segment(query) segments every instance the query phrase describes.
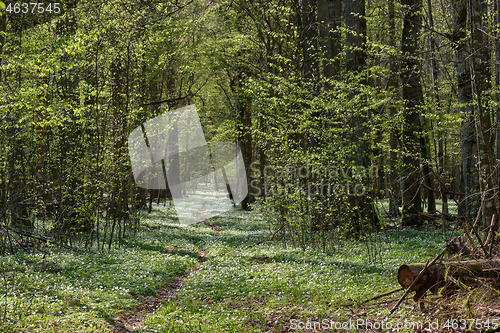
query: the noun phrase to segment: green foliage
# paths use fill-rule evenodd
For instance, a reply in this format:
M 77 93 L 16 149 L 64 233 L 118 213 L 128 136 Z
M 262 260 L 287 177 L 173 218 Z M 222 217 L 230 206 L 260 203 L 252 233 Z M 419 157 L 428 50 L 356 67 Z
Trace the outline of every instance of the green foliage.
M 265 2 L 196 0 L 185 4 L 174 0 L 159 4 L 139 1 L 75 2 L 58 15 L 13 16 L 8 18 L 0 59 L 0 141 L 6 144 L 0 155 L 0 205 L 5 208 L 0 217 L 0 222 L 52 236 L 61 242 L 77 242 L 89 248 L 105 248 L 116 238 L 121 242 L 132 234 L 137 210 L 144 206 L 146 195 L 134 186 L 127 153 L 126 139 L 131 130 L 148 119 L 178 106 L 194 103 L 198 105 L 203 127 L 209 141 L 233 141 L 241 146 L 250 174 L 250 203 L 255 197 L 283 240 L 305 247 L 318 243 L 325 251 L 337 234 L 360 235 L 381 228 L 373 201 L 391 197 L 397 205 L 400 171 L 421 166 L 406 166 L 399 162 L 402 143 L 398 141 L 404 118 L 399 86 L 391 81 L 399 76 L 401 14 L 394 17 L 394 34 L 390 34 L 391 21 L 385 19 L 387 3 L 380 1 L 369 2 L 366 12 L 367 33 L 364 37 L 341 24 L 321 36 L 326 21 L 304 26 L 302 7 L 295 1 L 269 1 Z M 442 59 L 435 82 L 439 89 L 435 92 L 430 69 L 424 66 L 421 73 L 426 103 L 422 107 L 423 137 L 429 137 L 429 154 L 420 160 L 439 173 L 449 186 L 456 184 L 452 165 L 459 156 L 460 146 L 456 137 L 460 121 L 455 94 L 453 48 L 445 44 L 431 53 L 419 54 L 420 60 Z M 445 7 L 434 8 L 436 31 L 445 31 L 450 24 Z M 352 51 L 361 51 L 367 63 L 350 72 L 345 66 Z M 349 34 L 367 38 L 360 46 L 345 45 Z M 338 40 L 339 49 L 333 54 L 327 40 Z M 426 37 L 443 43 L 443 35 L 431 32 Z M 329 75 L 325 69 L 329 66 L 335 70 Z M 447 153 L 441 157 L 438 146 Z M 395 4 L 396 14 L 403 10 Z
M 8 207 L 0 217 L 1 223 L 55 236 L 61 242 L 73 242 L 75 234 L 84 233 L 81 245 L 98 248 L 113 244 L 112 239 L 116 237 L 121 243 L 131 229 L 136 211 L 145 199 L 133 182 L 126 143 L 131 130 L 148 119 L 177 105 L 171 102 L 161 107 L 162 100 L 177 100 L 186 105 L 203 84 L 195 78 L 195 54 L 190 48 L 193 43 L 188 36 L 193 33 L 194 24 L 177 2 L 156 6 L 146 3 L 113 1 L 104 3 L 78 2 L 62 14 L 26 25 L 21 16 L 12 16 L 7 21 L 5 40 L 1 54 L 0 116 L 2 120 L 0 138 L 6 145 L 0 156 L 2 167 L 0 181 L 4 189 L 0 198 L 3 207 Z

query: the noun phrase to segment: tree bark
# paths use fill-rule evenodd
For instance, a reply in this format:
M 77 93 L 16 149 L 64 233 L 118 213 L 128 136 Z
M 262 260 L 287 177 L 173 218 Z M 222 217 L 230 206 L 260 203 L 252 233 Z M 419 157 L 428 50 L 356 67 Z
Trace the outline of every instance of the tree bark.
M 365 13 L 365 0 L 349 0 L 345 2 L 344 13 L 347 31 L 345 40 L 346 58 L 345 63 L 347 72 L 364 75 L 363 71 L 366 67 L 366 43 L 367 29 Z M 367 156 L 370 152 L 369 144 L 365 138 L 367 132 L 365 125 L 369 115 L 360 110 L 355 110 L 349 120 L 350 131 L 349 136 L 349 144 L 351 147 L 352 153 L 351 161 L 353 168 L 359 167 L 368 169 L 369 165 Z M 379 222 L 378 217 L 374 208 L 373 198 L 367 193 L 358 194 L 354 193 L 351 196 L 351 206 L 353 210 L 353 219 L 358 220 L 359 224 L 352 224 L 356 231 L 365 230 L 366 227 L 373 228 L 378 228 Z M 359 81 L 361 85 L 367 83 L 363 76 Z M 354 90 L 351 94 L 359 93 Z
M 403 161 L 405 174 L 403 179 L 402 190 L 403 207 L 402 216 L 402 226 L 415 225 L 421 225 L 423 221 L 419 218 L 422 211 L 420 192 L 420 178 L 421 178 L 419 154 L 421 150 L 420 143 L 420 134 L 422 130 L 420 114 L 423 101 L 423 95 L 420 80 L 420 61 L 417 57 L 421 23 L 421 0 L 403 0 L 402 3 L 405 12 L 404 19 L 402 41 L 402 54 L 403 52 L 401 79 L 403 87 L 402 91 L 404 103 L 403 118 Z
M 252 188 L 253 181 L 252 166 L 254 160 L 253 151 L 252 121 L 251 104 L 251 100 L 249 96 L 245 96 L 244 92 L 240 91 L 241 86 L 241 76 L 245 74 L 242 70 L 231 79 L 231 87 L 236 96 L 236 101 L 235 106 L 238 119 L 238 140 L 241 145 L 241 148 L 246 170 L 247 178 L 248 194 L 242 202 L 241 205 L 242 209 L 246 210 L 250 210 L 250 204 L 254 202 L 255 189 Z
M 454 37 L 457 42 L 455 56 L 457 77 L 458 81 L 458 100 L 462 117 L 461 142 L 461 192 L 464 193 L 463 204 L 465 211 L 471 216 L 474 214 L 470 195 L 477 191 L 478 185 L 478 176 L 475 170 L 474 166 L 477 162 L 476 156 L 477 152 L 477 146 L 474 122 L 474 116 L 472 104 L 472 91 L 470 67 L 467 64 L 468 55 L 467 44 L 468 16 L 469 10 L 466 1 L 456 1 L 454 8 Z
M 3 54 L 3 49 L 5 42 L 6 23 L 7 23 L 6 17 L 7 17 L 6 13 L 5 12 L 1 15 L 0 16 L 0 56 Z M 1 67 L 2 62 L 1 57 L 0 58 L 0 82 L 2 82 L 3 73 Z
M 497 89 L 500 88 L 500 41 L 499 43 L 500 35 L 500 30 L 498 30 L 500 26 L 500 0 L 494 0 L 494 12 L 496 33 L 496 38 L 494 42 L 495 52 L 495 82 Z M 496 112 L 496 124 L 497 122 L 496 131 L 496 156 L 497 160 L 500 160 L 500 107 L 497 107 Z M 497 91 L 496 98 L 498 104 L 500 101 L 500 92 Z M 500 178 L 500 172 L 497 171 Z
M 427 188 L 427 210 L 429 214 L 436 214 L 436 207 L 433 177 L 430 170 L 431 157 L 430 146 L 430 133 L 423 134 L 422 154 L 425 161 L 423 166 L 424 178 Z M 429 44 L 431 60 L 430 58 L 431 71 L 432 93 L 433 109 L 440 110 L 439 95 L 439 90 L 436 82 L 439 70 L 436 59 L 436 42 L 434 33 L 429 33 Z M 428 25 L 431 30 L 434 30 L 434 21 L 431 0 L 427 0 L 427 7 Z M 423 124 L 423 125 L 425 129 L 425 124 Z
M 317 8 L 319 28 L 319 45 L 320 49 L 323 53 L 323 75 L 328 78 L 338 76 L 340 63 L 338 56 L 341 50 L 341 34 L 339 30 L 341 24 L 342 0 L 317 0 Z
M 421 153 L 424 160 L 423 167 L 422 165 L 424 181 L 426 185 L 427 209 L 428 214 L 436 214 L 436 206 L 434 188 L 433 176 L 429 165 L 431 160 L 430 144 L 429 133 L 424 133 L 420 135 L 420 139 Z M 427 127 L 422 122 L 422 128 Z
M 314 79 L 315 74 L 315 61 L 316 45 L 317 29 L 315 28 L 316 18 L 316 2 L 313 0 L 302 0 L 302 40 L 303 62 L 303 72 L 305 77 L 309 79 Z
M 345 37 L 346 53 L 346 67 L 348 71 L 361 71 L 366 65 L 366 48 L 365 48 L 367 28 L 365 14 L 365 0 L 347 0 L 345 3 L 344 13 L 347 32 Z
M 472 87 L 473 104 L 476 117 L 475 125 L 478 147 L 479 169 L 479 183 L 481 192 L 484 193 L 485 200 L 482 212 L 482 221 L 484 227 L 488 227 L 493 215 L 496 214 L 496 201 L 497 195 L 495 170 L 494 133 L 492 130 L 492 121 L 487 99 L 486 95 L 491 91 L 490 74 L 490 65 L 491 57 L 488 37 L 485 32 L 489 30 L 484 18 L 488 12 L 487 0 L 470 0 L 470 14 L 472 25 L 471 27 L 470 52 L 469 62 Z
M 500 0 L 496 0 L 494 3 L 494 14 L 495 28 L 497 32 L 496 37 L 494 41 L 495 53 L 495 85 L 498 90 L 500 87 L 500 41 L 499 43 L 500 33 L 499 29 L 500 25 Z M 498 162 L 500 159 L 500 107 L 497 106 L 496 113 L 496 158 Z M 500 186 L 500 168 L 497 167 L 496 173 L 497 179 L 497 186 Z M 497 92 L 496 97 L 497 104 L 500 103 L 500 92 Z M 497 202 L 497 208 L 499 214 L 500 212 L 500 202 Z M 495 228 L 495 233 L 498 229 L 498 223 L 496 223 Z
M 388 183 L 390 188 L 389 207 L 389 214 L 392 216 L 400 216 L 399 205 L 401 201 L 401 189 L 399 177 L 397 170 L 397 166 L 399 158 L 398 146 L 398 138 L 401 134 L 399 130 L 395 125 L 390 128 L 389 139 L 390 148 L 389 161 Z M 395 57 L 390 57 L 390 70 L 389 74 L 388 87 L 396 101 L 390 105 L 390 118 L 395 120 L 397 113 L 397 100 L 400 100 L 400 84 L 398 75 L 399 69 L 399 64 Z M 392 48 L 396 49 L 396 43 L 395 10 L 395 0 L 388 0 L 388 7 L 389 31 L 389 43 Z

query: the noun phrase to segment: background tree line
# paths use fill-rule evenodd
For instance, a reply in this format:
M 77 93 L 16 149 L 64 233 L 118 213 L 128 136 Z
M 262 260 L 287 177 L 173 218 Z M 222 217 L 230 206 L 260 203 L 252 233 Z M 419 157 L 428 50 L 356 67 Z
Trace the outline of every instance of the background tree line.
M 387 215 L 401 221 L 402 226 L 419 225 L 435 218 L 450 219 L 448 200 L 457 199 L 468 216 L 479 217 L 484 228 L 498 216 L 498 179 L 496 166 L 500 153 L 498 90 L 500 82 L 498 30 L 499 6 L 496 0 L 471 0 L 463 3 L 449 0 L 287 0 L 258 1 L 228 0 L 143 1 L 64 1 L 62 14 L 3 13 L 0 19 L 0 141 L 0 218 L 3 251 L 9 251 L 11 233 L 45 236 L 63 243 L 78 240 L 88 247 L 110 247 L 113 239 L 122 240 L 137 227 L 136 211 L 144 207 L 147 195 L 134 185 L 126 145 L 129 132 L 145 121 L 168 110 L 193 103 L 198 106 L 208 140 L 231 141 L 241 145 L 247 167 L 249 194 L 242 208 L 260 207 L 283 241 L 328 248 L 337 235 L 366 234 L 383 226 L 378 207 L 383 200 L 389 201 Z

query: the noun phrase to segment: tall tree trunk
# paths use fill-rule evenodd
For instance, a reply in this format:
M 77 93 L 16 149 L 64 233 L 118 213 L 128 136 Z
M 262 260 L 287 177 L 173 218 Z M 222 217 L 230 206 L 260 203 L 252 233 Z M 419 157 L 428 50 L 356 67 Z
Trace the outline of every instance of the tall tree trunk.
M 429 214 L 436 214 L 436 207 L 433 178 L 434 176 L 431 172 L 429 163 L 431 163 L 430 136 L 427 132 L 423 137 L 422 154 L 424 159 L 426 160 L 423 166 L 424 178 L 427 188 L 427 209 Z M 436 59 L 436 45 L 435 34 L 431 33 L 429 35 L 429 47 L 431 54 L 430 64 L 431 66 L 432 97 L 433 103 L 433 109 L 440 110 L 439 95 L 439 91 L 436 82 L 439 70 Z M 434 29 L 434 23 L 432 7 L 432 0 L 427 0 L 428 25 L 432 32 Z M 423 125 L 425 129 L 425 124 L 423 124 Z
M 495 26 L 496 32 L 494 44 L 495 50 L 495 85 L 498 90 L 500 87 L 500 36 L 500 0 L 494 0 L 494 16 Z M 496 156 L 497 160 L 500 160 L 500 107 L 497 107 L 496 112 Z M 497 104 L 500 102 L 500 92 L 497 92 L 496 97 Z M 500 176 L 500 169 L 496 171 Z
M 231 79 L 231 88 L 236 97 L 236 101 L 235 106 L 238 119 L 238 140 L 240 144 L 245 165 L 247 177 L 248 194 L 242 202 L 241 205 L 242 209 L 246 210 L 250 210 L 250 204 L 254 202 L 255 198 L 255 190 L 259 189 L 251 188 L 254 186 L 252 170 L 252 165 L 254 160 L 253 155 L 252 117 L 251 110 L 251 101 L 250 97 L 245 95 L 241 90 L 241 79 L 245 72 L 241 71 Z
M 425 160 L 422 166 L 424 181 L 426 186 L 427 210 L 429 214 L 436 214 L 436 206 L 434 188 L 433 175 L 431 172 L 430 164 L 431 162 L 430 139 L 428 133 L 423 133 L 420 137 L 420 142 L 422 158 Z M 422 117 L 422 128 L 426 128 L 425 122 Z
M 365 13 L 365 0 L 345 0 L 344 15 L 347 29 L 345 41 L 346 54 L 346 58 L 345 62 L 347 71 L 351 73 L 362 73 L 366 66 L 366 41 L 367 29 Z M 368 117 L 362 110 L 354 110 L 353 114 L 349 120 L 350 132 L 349 143 L 352 150 L 352 159 L 351 163 L 354 168 L 359 167 L 369 169 L 369 160 L 366 156 L 370 150 L 369 144 L 365 138 L 366 130 L 364 126 Z M 359 225 L 354 225 L 355 228 L 361 228 L 361 230 L 367 226 L 378 228 L 379 221 L 374 207 L 373 198 L 367 193 L 358 194 L 352 193 L 352 205 L 354 218 L 359 220 Z M 365 80 L 361 78 L 361 84 L 366 84 Z M 354 91 L 351 93 L 355 94 L 358 92 Z
M 403 201 L 402 222 L 402 226 L 411 225 L 421 225 L 420 215 L 422 211 L 420 192 L 420 177 L 421 179 L 419 151 L 421 151 L 420 146 L 420 134 L 422 129 L 420 115 L 420 109 L 423 103 L 423 95 L 420 80 L 420 61 L 417 57 L 421 23 L 421 0 L 403 0 L 402 4 L 404 7 L 404 19 L 402 41 L 402 54 L 403 52 L 401 79 L 403 87 L 402 91 L 404 103 L 403 120 L 403 161 L 405 174 L 403 181 L 402 197 Z
M 495 84 L 497 89 L 500 89 L 500 40 L 499 42 L 500 34 L 500 0 L 494 0 L 494 11 L 495 21 L 496 37 L 494 41 L 495 49 Z M 497 106 L 496 111 L 496 158 L 498 162 L 500 159 L 500 107 Z M 500 186 L 500 169 L 497 165 L 497 186 Z M 496 97 L 497 103 L 500 103 L 500 92 L 497 92 Z M 500 202 L 496 207 L 500 214 Z M 498 230 L 499 224 L 497 221 L 495 230 Z
M 320 71 L 324 78 L 330 79 L 334 79 L 338 78 L 341 70 L 340 56 L 342 44 L 341 39 L 342 8 L 343 10 L 342 0 L 317 0 L 317 10 L 319 29 L 318 47 L 321 55 L 321 66 Z M 312 206 L 311 214 L 313 221 L 313 227 L 318 226 L 322 243 L 324 250 L 326 247 L 326 239 L 327 235 L 326 231 L 329 218 L 325 214 L 326 206 L 335 206 L 334 197 L 327 193 L 320 196 L 318 202 Z M 322 127 L 328 131 L 330 125 L 328 120 L 332 115 L 325 109 L 322 116 L 318 114 L 318 119 L 321 118 L 323 122 Z M 331 89 L 331 81 L 325 81 L 323 88 L 327 90 Z
M 317 0 L 317 8 L 319 28 L 319 47 L 323 54 L 324 59 L 323 64 L 323 75 L 329 78 L 337 76 L 339 72 L 340 61 L 339 61 L 338 56 L 341 50 L 341 34 L 339 30 L 341 24 L 342 10 L 342 0 Z
M 0 220 L 5 222 L 7 218 L 7 181 L 7 171 L 6 158 L 7 156 L 5 148 L 0 155 L 0 162 L 2 166 L 0 176 Z M 0 56 L 1 56 L 3 52 L 3 47 L 5 42 L 6 20 L 6 15 L 2 14 L 0 17 Z M 2 58 L 0 57 L 0 85 L 3 81 L 2 62 Z M 5 242 L 0 242 L 0 244 L 5 244 Z
M 389 171 L 387 177 L 390 190 L 389 205 L 389 214 L 392 216 L 400 216 L 399 205 L 401 197 L 401 190 L 397 167 L 399 157 L 398 150 L 398 138 L 401 134 L 399 130 L 395 125 L 390 128 L 389 139 L 390 148 L 389 161 Z M 399 71 L 398 64 L 396 57 L 391 57 L 390 62 L 388 87 L 391 92 L 395 102 L 390 104 L 390 110 L 389 110 L 391 119 L 395 119 L 397 114 L 397 101 L 401 97 L 399 96 L 400 86 L 398 74 Z M 395 15 L 395 0 L 388 0 L 389 37 L 389 43 L 392 48 L 396 48 L 396 38 Z
M 494 0 L 494 13 L 495 19 L 496 37 L 494 42 L 495 52 L 495 83 L 498 90 L 500 87 L 500 29 L 500 0 Z M 496 156 L 497 160 L 500 160 L 500 107 L 497 107 L 496 112 Z M 500 92 L 497 92 L 496 96 L 497 102 L 500 102 Z M 500 178 L 500 170 L 497 171 Z
M 464 193 L 463 204 L 464 208 L 471 217 L 473 213 L 472 199 L 469 197 L 478 190 L 478 177 L 474 166 L 477 162 L 476 158 L 477 150 L 477 146 L 474 122 L 474 116 L 472 104 L 472 91 L 470 67 L 466 64 L 469 54 L 467 48 L 467 36 L 469 9 L 466 1 L 456 1 L 454 8 L 454 27 L 455 31 L 454 35 L 457 41 L 457 47 L 455 55 L 457 77 L 458 81 L 458 100 L 462 117 L 461 142 L 461 192 Z
M 432 97 L 434 106 L 438 111 L 441 107 L 439 96 L 439 88 L 436 82 L 439 74 L 439 69 L 436 57 L 437 57 L 436 36 L 432 33 L 429 37 L 429 46 L 431 53 L 431 59 L 430 63 L 431 67 Z M 444 154 L 445 132 L 439 124 L 436 125 L 438 129 L 437 150 L 437 161 L 439 176 L 443 179 L 445 167 Z M 442 202 L 442 206 L 441 210 L 443 217 L 443 228 L 445 221 L 445 217 L 448 213 L 447 196 L 447 192 L 444 184 L 440 186 L 440 194 Z M 428 24 L 431 31 L 434 31 L 434 24 L 432 0 L 427 0 Z M 431 213 L 436 211 L 435 202 L 434 205 L 433 210 L 431 210 L 431 198 L 428 198 L 429 202 L 428 208 L 428 212 Z M 433 175 L 428 174 L 426 179 L 432 180 Z M 432 182 L 426 184 L 433 189 Z
M 252 184 L 253 177 L 251 173 L 253 160 L 252 138 L 251 119 L 251 106 L 249 100 L 245 100 L 242 104 L 240 109 L 242 120 L 243 133 L 242 138 L 242 145 L 248 180 L 249 188 L 248 194 L 246 198 L 242 201 L 242 208 L 246 210 L 250 209 L 249 205 L 254 202 L 254 196 L 251 188 Z
M 346 66 L 348 71 L 361 71 L 366 65 L 366 36 L 367 28 L 365 14 L 365 0 L 345 0 L 344 14 L 347 32 L 345 37 L 346 53 Z
M 487 104 L 487 94 L 491 91 L 490 74 L 490 63 L 491 57 L 488 37 L 485 32 L 489 30 L 485 22 L 488 11 L 488 0 L 470 0 L 470 15 L 472 24 L 471 28 L 470 51 L 469 61 L 472 89 L 472 93 L 476 118 L 475 122 L 478 146 L 479 168 L 479 178 L 480 190 L 484 195 L 485 201 L 483 207 L 482 216 L 483 226 L 489 226 L 493 215 L 496 214 L 496 178 L 494 168 L 494 161 L 495 157 L 494 148 L 494 134 L 492 130 L 492 121 L 489 108 Z
M 303 72 L 305 77 L 309 79 L 313 79 L 316 74 L 315 67 L 316 39 L 317 35 L 315 23 L 317 22 L 316 17 L 316 2 L 313 0 L 302 0 L 302 40 L 303 62 Z

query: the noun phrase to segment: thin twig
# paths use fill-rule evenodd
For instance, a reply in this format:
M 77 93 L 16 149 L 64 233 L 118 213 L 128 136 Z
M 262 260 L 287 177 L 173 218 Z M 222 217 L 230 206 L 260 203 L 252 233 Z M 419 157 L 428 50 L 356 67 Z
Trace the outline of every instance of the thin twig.
M 403 290 L 403 287 L 399 287 L 399 288 L 394 289 L 383 293 L 379 295 L 373 297 L 362 302 L 361 304 L 364 304 L 374 300 L 376 300 L 380 298 L 388 296 L 399 291 Z
M 487 238 L 485 244 L 487 247 L 489 244 L 489 257 L 491 258 L 493 243 L 494 243 L 493 238 L 494 229 L 496 220 L 496 214 L 493 214 L 492 217 Z

